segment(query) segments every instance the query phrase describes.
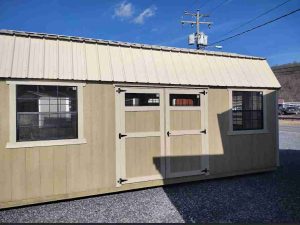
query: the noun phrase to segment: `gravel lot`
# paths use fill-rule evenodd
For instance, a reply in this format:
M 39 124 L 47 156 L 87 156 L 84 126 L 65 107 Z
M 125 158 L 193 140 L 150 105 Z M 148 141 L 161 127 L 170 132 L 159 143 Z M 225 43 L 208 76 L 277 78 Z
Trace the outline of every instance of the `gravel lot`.
M 46 204 L 0 211 L 0 222 L 200 222 L 204 223 L 211 222 L 267 223 L 284 222 L 300 222 L 300 127 L 286 126 L 280 126 L 280 150 L 281 168 L 274 172 L 223 179 L 190 183 L 130 192 L 56 203 Z

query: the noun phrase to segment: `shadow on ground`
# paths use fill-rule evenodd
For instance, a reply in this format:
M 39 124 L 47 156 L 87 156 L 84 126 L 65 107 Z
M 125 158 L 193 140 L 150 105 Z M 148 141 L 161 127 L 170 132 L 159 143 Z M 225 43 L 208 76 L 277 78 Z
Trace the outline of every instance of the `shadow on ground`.
M 214 222 L 226 222 L 253 223 L 257 222 L 261 223 L 284 222 L 300 222 L 300 150 L 280 150 L 281 165 L 276 171 L 259 174 L 229 178 L 182 184 L 164 187 L 164 191 L 185 222 L 199 222 L 203 223 Z

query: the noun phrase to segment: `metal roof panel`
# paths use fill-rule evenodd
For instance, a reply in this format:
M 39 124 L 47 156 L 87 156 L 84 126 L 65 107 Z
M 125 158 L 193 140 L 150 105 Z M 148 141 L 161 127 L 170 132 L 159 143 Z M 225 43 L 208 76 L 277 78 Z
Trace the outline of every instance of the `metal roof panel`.
M 246 56 L 236 54 L 205 51 L 158 46 L 135 44 L 120 42 L 66 36 L 35 33 L 8 31 L 0 31 L 0 77 L 25 78 L 76 80 L 107 81 L 143 83 L 161 84 L 215 86 L 242 87 L 265 87 L 280 88 L 279 83 L 266 61 L 262 58 Z

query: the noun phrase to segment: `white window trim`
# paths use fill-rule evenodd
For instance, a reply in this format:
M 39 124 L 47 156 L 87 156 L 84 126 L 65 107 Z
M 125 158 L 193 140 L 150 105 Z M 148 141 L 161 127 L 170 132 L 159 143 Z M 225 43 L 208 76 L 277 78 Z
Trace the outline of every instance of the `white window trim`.
M 6 145 L 6 148 L 18 148 L 46 146 L 57 146 L 66 145 L 83 144 L 88 143 L 84 137 L 83 111 L 83 87 L 87 84 L 83 83 L 79 83 L 75 82 L 73 83 L 41 81 L 8 81 L 6 82 L 9 86 L 9 141 Z M 16 139 L 16 85 L 38 85 L 61 86 L 77 86 L 77 93 L 78 115 L 78 138 L 76 139 L 47 140 L 17 142 Z
M 267 103 L 266 94 L 267 94 L 266 90 L 258 89 L 228 89 L 229 95 L 229 129 L 227 133 L 229 135 L 237 135 L 250 134 L 254 134 L 269 133 L 269 131 L 267 125 Z M 232 95 L 233 91 L 238 91 L 259 92 L 263 92 L 263 129 L 251 130 L 238 130 L 234 131 L 233 129 L 232 112 Z

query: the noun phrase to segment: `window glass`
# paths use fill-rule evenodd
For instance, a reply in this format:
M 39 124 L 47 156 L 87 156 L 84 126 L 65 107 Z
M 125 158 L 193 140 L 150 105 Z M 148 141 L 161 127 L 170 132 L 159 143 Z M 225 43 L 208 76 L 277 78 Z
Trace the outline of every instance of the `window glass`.
M 160 104 L 159 94 L 153 93 L 125 93 L 125 106 L 159 106 Z
M 170 106 L 200 106 L 200 94 L 170 94 Z
M 238 91 L 233 91 L 232 96 L 232 112 L 233 130 L 246 130 L 263 129 L 263 92 Z
M 73 139 L 78 137 L 77 118 L 77 87 L 46 86 L 28 85 L 17 85 L 17 97 L 16 101 L 17 115 L 17 122 L 16 126 L 17 134 L 17 141 L 23 141 L 50 140 L 67 139 Z

